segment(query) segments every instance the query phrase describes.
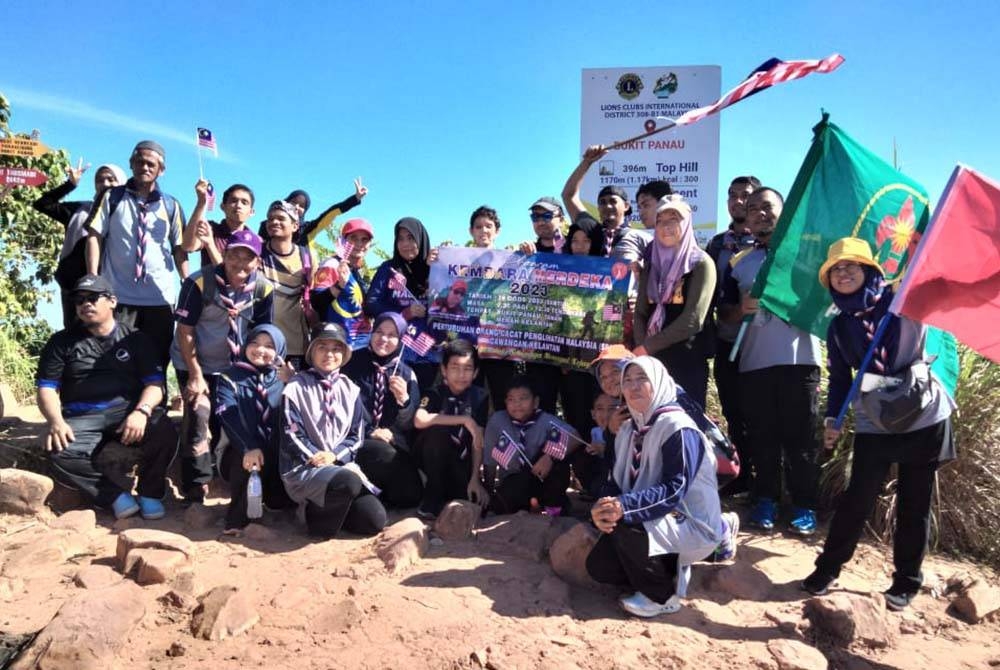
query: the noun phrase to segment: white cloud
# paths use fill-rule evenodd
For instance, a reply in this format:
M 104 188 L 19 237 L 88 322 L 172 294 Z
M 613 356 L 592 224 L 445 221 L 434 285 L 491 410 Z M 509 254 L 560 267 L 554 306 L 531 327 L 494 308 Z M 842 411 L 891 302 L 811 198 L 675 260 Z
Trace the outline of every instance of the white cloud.
M 21 106 L 71 117 L 87 122 L 120 130 L 130 131 L 160 141 L 167 140 L 194 147 L 196 146 L 195 127 L 187 132 L 153 121 L 145 120 L 98 108 L 84 102 L 26 90 L 7 88 L 3 92 L 11 101 L 14 107 Z M 232 164 L 239 162 L 237 157 L 228 152 L 220 152 L 218 160 Z

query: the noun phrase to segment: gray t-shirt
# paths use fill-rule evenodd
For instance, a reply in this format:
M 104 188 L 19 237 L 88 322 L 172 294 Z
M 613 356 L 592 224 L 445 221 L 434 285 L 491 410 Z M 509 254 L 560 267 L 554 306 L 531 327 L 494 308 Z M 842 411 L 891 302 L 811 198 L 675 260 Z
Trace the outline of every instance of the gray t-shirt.
M 820 362 L 820 343 L 818 338 L 782 320 L 762 307 L 749 324 L 740 347 L 739 371 L 746 372 L 782 365 L 805 365 L 818 366 Z M 738 259 L 728 272 L 727 281 L 730 285 L 723 302 L 733 303 L 733 281 L 738 291 L 736 297 L 751 290 L 758 271 L 766 258 L 767 252 L 763 249 L 754 249 Z

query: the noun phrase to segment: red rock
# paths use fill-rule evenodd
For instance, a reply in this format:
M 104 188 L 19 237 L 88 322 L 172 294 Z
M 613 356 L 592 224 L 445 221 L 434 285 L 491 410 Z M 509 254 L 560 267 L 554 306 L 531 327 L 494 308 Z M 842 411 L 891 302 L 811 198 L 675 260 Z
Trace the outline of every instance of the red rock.
M 804 613 L 814 627 L 845 646 L 856 641 L 873 648 L 882 648 L 893 645 L 896 635 L 891 629 L 886 613 L 884 600 L 879 596 L 875 598 L 855 594 L 838 592 L 827 596 L 811 598 L 805 602 Z
M 126 557 L 123 574 L 134 577 L 137 584 L 144 585 L 165 583 L 169 581 L 190 564 L 190 559 L 184 553 L 167 549 L 143 548 L 137 548 L 130 551 Z
M 124 647 L 133 628 L 142 618 L 146 612 L 142 590 L 132 582 L 125 581 L 105 589 L 88 590 L 62 605 L 56 615 L 30 646 L 14 664 L 11 670 L 33 670 L 39 668 L 86 670 L 104 670 L 120 666 L 115 660 L 116 654 Z
M 200 584 L 192 570 L 182 570 L 171 580 L 171 585 L 174 590 L 187 595 L 194 596 L 203 591 Z
M 419 561 L 428 549 L 428 535 L 426 527 L 418 518 L 407 518 L 385 528 L 376 540 L 375 549 L 377 555 L 391 572 L 398 572 Z
M 707 587 L 711 590 L 720 591 L 738 599 L 753 601 L 764 601 L 772 588 L 772 584 L 769 578 L 759 569 L 748 563 L 738 561 L 729 565 L 715 569 L 706 580 Z
M 555 540 L 549 550 L 549 558 L 553 571 L 562 579 L 575 585 L 591 588 L 598 588 L 597 584 L 588 574 L 586 568 L 586 559 L 598 539 L 597 531 L 586 524 L 578 523 Z
M 194 544 L 187 538 L 181 535 L 158 530 L 138 528 L 133 528 L 119 533 L 116 553 L 116 557 L 119 567 L 124 569 L 126 558 L 132 550 L 145 548 L 164 549 L 181 552 L 190 558 L 194 555 Z
M 354 600 L 347 599 L 322 608 L 311 627 L 314 632 L 322 634 L 337 634 L 359 625 L 363 622 L 365 616 Z
M 552 517 L 522 511 L 516 514 L 495 517 L 491 525 L 480 528 L 477 534 L 477 541 L 485 550 L 505 555 L 539 561 L 544 557 L 547 545 L 547 538 L 552 522 Z
M 18 548 L 6 552 L 2 573 L 4 576 L 28 578 L 47 568 L 61 564 L 69 558 L 89 551 L 89 544 L 83 536 L 63 530 L 55 530 L 36 537 L 30 542 Z
M 974 624 L 979 622 L 988 615 L 1000 609 L 1000 590 L 982 581 L 975 581 L 966 588 L 963 594 L 954 600 L 953 604 L 956 610 L 967 621 Z
M 114 571 L 111 567 L 103 565 L 92 564 L 82 568 L 78 571 L 74 577 L 74 584 L 81 588 L 88 589 L 98 589 L 108 587 L 121 581 L 121 575 Z
M 87 509 L 83 510 L 72 510 L 64 513 L 53 520 L 49 523 L 49 527 L 55 529 L 63 529 L 81 533 L 85 533 L 93 530 L 96 526 L 96 515 L 93 509 Z
M 260 617 L 245 594 L 232 586 L 220 586 L 213 589 L 199 599 L 199 603 L 192 614 L 191 629 L 193 635 L 202 639 L 218 641 L 241 634 L 256 624 Z
M 11 468 L 0 469 L 0 513 L 34 515 L 45 511 L 45 500 L 53 490 L 54 482 L 49 478 L 33 472 Z
M 767 648 L 778 663 L 779 670 L 827 670 L 829 663 L 824 655 L 817 649 L 799 641 L 782 639 L 775 639 L 767 642 Z
M 180 610 L 185 612 L 189 612 L 193 610 L 197 607 L 198 603 L 197 599 L 189 594 L 172 589 L 158 598 L 158 601 L 169 607 Z
M 434 532 L 441 538 L 445 540 L 461 540 L 469 538 L 472 534 L 481 513 L 481 507 L 471 502 L 463 500 L 456 500 L 448 503 L 436 519 L 433 528 Z
M 18 578 L 0 577 L 0 601 L 8 602 L 19 596 L 24 589 L 25 584 L 23 580 Z

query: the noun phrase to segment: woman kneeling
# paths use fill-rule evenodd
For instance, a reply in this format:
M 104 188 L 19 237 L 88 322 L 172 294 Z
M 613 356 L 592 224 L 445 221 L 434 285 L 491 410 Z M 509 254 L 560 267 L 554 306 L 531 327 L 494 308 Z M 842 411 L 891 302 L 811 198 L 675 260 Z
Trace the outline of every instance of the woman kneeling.
M 587 571 L 596 581 L 624 586 L 636 592 L 619 599 L 622 609 L 641 618 L 679 611 L 681 603 L 677 590 L 678 571 L 712 552 L 723 536 L 716 479 L 716 461 L 705 437 L 676 401 L 677 388 L 661 362 L 647 355 L 630 360 L 622 372 L 622 390 L 632 420 L 624 423 L 615 440 L 615 462 L 611 477 L 590 515 L 602 535 L 587 558 Z

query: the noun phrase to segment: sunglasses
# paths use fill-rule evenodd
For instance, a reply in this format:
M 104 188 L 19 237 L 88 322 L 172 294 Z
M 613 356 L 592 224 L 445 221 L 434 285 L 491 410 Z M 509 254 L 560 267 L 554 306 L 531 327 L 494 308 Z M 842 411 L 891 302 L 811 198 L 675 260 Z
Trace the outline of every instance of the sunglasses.
M 102 293 L 99 294 L 89 293 L 87 294 L 78 294 L 73 297 L 74 305 L 79 306 L 86 304 L 96 304 L 101 297 L 111 297 L 106 294 Z
M 530 215 L 530 219 L 533 221 L 537 221 L 542 220 L 548 222 L 552 221 L 555 216 L 554 212 L 550 212 L 538 213 L 532 212 Z

